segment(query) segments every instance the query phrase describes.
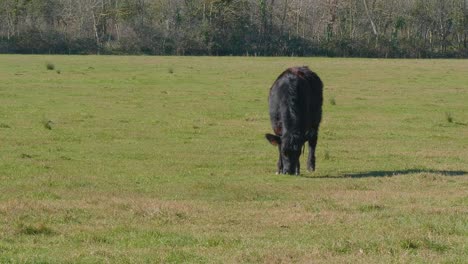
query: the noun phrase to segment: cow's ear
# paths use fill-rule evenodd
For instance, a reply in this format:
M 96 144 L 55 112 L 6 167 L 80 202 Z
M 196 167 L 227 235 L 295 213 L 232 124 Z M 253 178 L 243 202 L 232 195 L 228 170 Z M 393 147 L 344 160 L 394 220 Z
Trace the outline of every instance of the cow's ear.
M 278 136 L 270 134 L 265 134 L 266 139 L 273 145 L 276 146 L 281 144 L 281 138 Z

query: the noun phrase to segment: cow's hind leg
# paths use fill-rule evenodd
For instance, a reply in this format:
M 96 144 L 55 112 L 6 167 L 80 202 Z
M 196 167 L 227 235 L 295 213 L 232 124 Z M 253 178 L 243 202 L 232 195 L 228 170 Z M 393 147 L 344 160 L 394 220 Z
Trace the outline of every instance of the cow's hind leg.
M 309 150 L 307 164 L 307 169 L 310 171 L 314 171 L 315 169 L 315 153 L 318 137 L 318 130 L 316 130 L 309 136 L 308 140 Z
M 283 168 L 282 160 L 281 155 L 281 149 L 279 145 L 279 158 L 277 163 L 277 167 L 278 169 L 276 174 L 282 174 Z

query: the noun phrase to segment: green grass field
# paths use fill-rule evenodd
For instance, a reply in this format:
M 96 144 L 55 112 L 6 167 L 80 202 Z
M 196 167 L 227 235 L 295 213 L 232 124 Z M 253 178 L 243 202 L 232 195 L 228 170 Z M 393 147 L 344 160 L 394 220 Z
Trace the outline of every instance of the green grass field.
M 357 263 L 395 262 L 414 263 L 466 263 L 468 257 L 468 60 L 388 60 L 366 59 L 202 57 L 36 56 L 0 55 L 0 263 Z M 306 64 L 320 75 L 325 84 L 324 112 L 317 152 L 317 171 L 313 173 L 303 170 L 301 176 L 275 175 L 277 152 L 263 137 L 271 130 L 268 114 L 267 97 L 270 85 L 286 67 Z M 46 69 L 47 62 L 53 64 L 54 70 Z M 305 155 L 300 158 L 305 169 Z

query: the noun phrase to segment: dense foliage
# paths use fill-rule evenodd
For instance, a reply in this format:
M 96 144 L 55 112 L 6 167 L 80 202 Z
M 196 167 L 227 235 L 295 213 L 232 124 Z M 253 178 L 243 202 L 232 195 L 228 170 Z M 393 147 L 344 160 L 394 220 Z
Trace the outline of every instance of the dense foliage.
M 385 57 L 468 57 L 468 0 L 304 0 L 0 0 L 0 53 L 116 54 L 195 55 L 270 55 L 303 56 L 307 55 Z

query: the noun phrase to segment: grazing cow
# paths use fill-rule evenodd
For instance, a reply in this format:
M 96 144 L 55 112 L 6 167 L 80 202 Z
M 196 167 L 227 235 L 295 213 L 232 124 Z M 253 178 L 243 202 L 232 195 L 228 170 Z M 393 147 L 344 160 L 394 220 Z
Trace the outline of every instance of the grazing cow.
M 306 141 L 308 141 L 309 149 L 309 154 L 307 162 L 307 168 L 311 171 L 315 171 L 315 151 L 317 142 L 319 125 L 321 120 L 322 113 L 323 93 L 323 85 L 321 80 L 316 73 L 312 72 L 307 66 L 290 68 L 284 71 L 276 80 L 270 89 L 269 100 L 269 111 L 271 123 L 275 135 L 269 134 L 265 135 L 268 141 L 274 146 L 278 146 L 279 152 L 278 169 L 277 173 L 282 174 L 300 174 L 300 165 L 299 158 L 301 154 L 301 149 Z

